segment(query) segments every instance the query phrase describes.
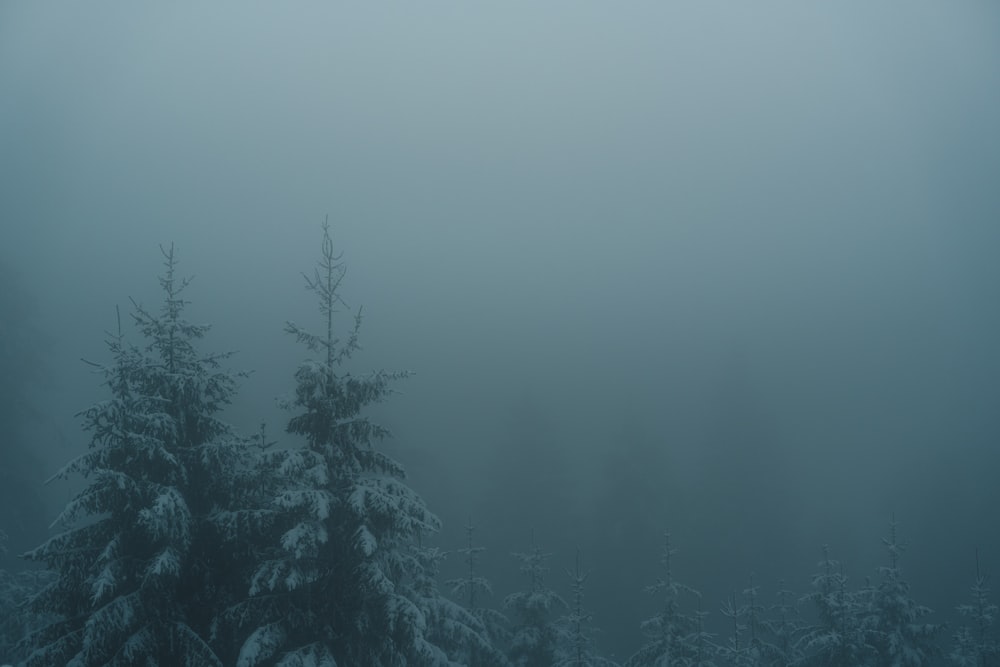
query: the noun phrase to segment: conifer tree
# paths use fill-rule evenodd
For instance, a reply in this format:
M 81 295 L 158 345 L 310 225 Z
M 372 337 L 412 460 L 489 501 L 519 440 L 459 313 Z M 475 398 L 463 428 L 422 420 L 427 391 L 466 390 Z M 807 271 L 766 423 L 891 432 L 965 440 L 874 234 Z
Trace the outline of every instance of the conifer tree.
M 492 587 L 488 579 L 479 574 L 478 563 L 479 556 L 486 548 L 474 545 L 474 534 L 476 528 L 470 516 L 465 527 L 466 537 L 466 546 L 455 551 L 463 557 L 466 568 L 466 576 L 445 581 L 452 594 L 461 599 L 465 607 L 480 623 L 489 642 L 488 648 L 484 651 L 474 645 L 471 649 L 467 664 L 486 667 L 507 665 L 506 656 L 497 647 L 505 645 L 508 641 L 507 618 L 498 610 L 482 605 L 482 598 L 493 594 Z
M 568 613 L 559 620 L 562 627 L 561 637 L 563 641 L 554 667 L 615 667 L 615 663 L 596 654 L 594 647 L 594 636 L 595 630 L 592 626 L 593 617 L 585 608 L 583 603 L 586 582 L 590 574 L 580 569 L 580 554 L 577 550 L 574 570 L 566 570 L 571 582 L 572 599 Z
M 566 602 L 545 584 L 546 563 L 551 555 L 542 551 L 532 540 L 531 551 L 513 554 L 520 563 L 520 570 L 528 579 L 528 589 L 509 594 L 504 602 L 504 607 L 511 611 L 514 625 L 508 653 L 513 664 L 519 667 L 551 667 L 556 658 L 556 652 L 559 639 L 558 630 L 552 617 L 557 607 L 566 608 Z
M 404 580 L 414 574 L 410 549 L 419 535 L 437 530 L 440 522 L 405 483 L 403 467 L 374 447 L 389 431 L 368 419 L 363 410 L 391 394 L 390 382 L 407 374 L 381 371 L 356 376 L 344 365 L 359 348 L 360 309 L 343 339 L 337 336 L 337 317 L 347 309 L 338 289 L 346 272 L 324 222 L 320 261 L 312 276 L 306 276 L 306 288 L 315 295 L 323 326 L 319 335 L 290 322 L 285 328 L 314 355 L 295 371 L 295 393 L 286 406 L 294 413 L 287 424 L 287 432 L 304 437 L 304 448 L 273 453 L 277 480 L 270 503 L 259 509 L 270 518 L 258 523 L 260 544 L 250 578 L 249 600 L 233 606 L 225 616 L 244 638 L 236 664 L 247 667 L 264 664 L 321 666 L 421 664 L 434 658 L 426 636 L 427 620 L 418 603 L 408 596 Z
M 674 577 L 672 559 L 676 551 L 671 545 L 670 534 L 666 532 L 660 559 L 661 574 L 656 583 L 646 588 L 647 593 L 662 598 L 662 607 L 656 615 L 642 622 L 641 629 L 648 641 L 624 663 L 626 667 L 650 667 L 664 665 L 711 665 L 710 637 L 704 631 L 701 616 L 692 616 L 682 612 L 680 599 L 683 594 L 689 594 L 700 601 L 700 594 L 694 589 L 678 582 Z
M 987 576 L 981 571 L 978 548 L 976 554 L 976 573 L 974 583 L 971 589 L 973 603 L 957 606 L 958 612 L 972 623 L 961 628 L 955 633 L 953 649 L 949 654 L 949 661 L 958 667 L 986 667 L 1000 664 L 1000 647 L 991 633 L 991 627 L 998 611 L 997 605 L 991 602 Z
M 848 579 L 839 563 L 830 558 L 828 546 L 823 547 L 824 560 L 819 563 L 820 571 L 811 579 L 814 591 L 805 598 L 813 603 L 819 620 L 816 624 L 804 630 L 801 645 L 805 654 L 804 665 L 827 666 L 851 665 L 855 667 L 863 667 L 874 663 L 874 647 L 870 644 L 865 625 L 868 606 L 865 600 L 867 596 L 849 591 L 847 584 Z
M 722 609 L 723 616 L 731 620 L 732 630 L 728 644 L 719 647 L 719 653 L 728 663 L 737 667 L 746 667 L 760 665 L 764 659 L 765 647 L 761 636 L 763 607 L 759 603 L 759 588 L 755 586 L 752 574 L 747 588 L 743 590 L 739 601 L 734 591 L 728 600 L 724 601 Z
M 767 637 L 762 643 L 763 664 L 773 667 L 789 667 L 801 661 L 800 648 L 798 644 L 803 628 L 794 593 L 786 588 L 783 580 L 779 583 L 774 602 L 769 608 L 769 616 L 761 623 Z
M 144 664 L 207 665 L 221 664 L 205 640 L 213 609 L 215 545 L 205 540 L 207 517 L 218 501 L 209 495 L 228 486 L 222 475 L 242 446 L 216 414 L 235 395 L 236 376 L 220 367 L 227 354 L 201 355 L 194 345 L 209 329 L 186 321 L 182 293 L 189 282 L 175 277 L 176 259 L 173 247 L 163 250 L 165 270 L 160 282 L 164 297 L 159 314 L 153 314 L 134 302 L 132 317 L 146 345 L 139 347 L 127 343 L 121 328 L 106 340 L 113 362 L 95 365 L 111 396 L 82 412 L 84 428 L 92 434 L 89 451 L 66 466 L 56 477 L 78 473 L 88 480 L 86 487 L 70 502 L 56 521 L 67 528 L 27 555 L 54 570 L 57 578 L 34 599 L 34 610 L 58 618 L 28 640 L 35 646 L 27 665 L 127 665 Z
M 905 546 L 897 540 L 897 524 L 894 517 L 890 520 L 890 537 L 882 539 L 888 554 L 888 565 L 880 569 L 882 582 L 873 590 L 871 614 L 871 620 L 869 624 L 870 642 L 875 648 L 878 667 L 922 667 L 930 664 L 937 651 L 934 641 L 941 627 L 935 624 L 920 622 L 922 618 L 932 613 L 930 609 L 915 602 L 910 595 L 910 586 L 901 573 L 898 563 Z
M 437 584 L 440 564 L 446 556 L 440 549 L 418 545 L 411 547 L 411 571 L 403 590 L 421 612 L 425 624 L 422 630 L 423 646 L 421 664 L 437 666 L 469 666 L 484 667 L 506 665 L 505 656 L 492 644 L 485 627 L 478 617 L 455 601 L 440 595 Z
M 46 570 L 28 569 L 12 572 L 0 568 L 0 663 L 17 663 L 25 658 L 27 646 L 20 640 L 48 624 L 52 619 L 43 614 L 35 613 L 29 606 L 30 599 L 52 580 L 52 573 Z

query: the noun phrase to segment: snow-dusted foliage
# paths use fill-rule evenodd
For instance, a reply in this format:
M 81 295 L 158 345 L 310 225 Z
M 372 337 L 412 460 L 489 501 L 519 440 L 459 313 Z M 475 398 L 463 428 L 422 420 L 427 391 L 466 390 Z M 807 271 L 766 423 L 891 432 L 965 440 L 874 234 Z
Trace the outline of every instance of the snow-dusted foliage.
M 410 574 L 402 588 L 420 611 L 425 623 L 423 635 L 424 656 L 419 664 L 448 666 L 474 665 L 481 667 L 506 664 L 504 654 L 493 646 L 491 639 L 479 617 L 455 601 L 441 595 L 437 585 L 440 564 L 446 555 L 437 548 L 414 545 L 411 549 Z
M 534 543 L 530 552 L 513 554 L 520 563 L 520 570 L 529 580 L 529 589 L 510 594 L 505 599 L 504 606 L 512 615 L 513 628 L 508 651 L 512 663 L 518 667 L 551 667 L 556 658 L 556 652 L 559 641 L 559 633 L 553 615 L 558 608 L 566 609 L 567 605 L 558 594 L 546 586 L 544 576 L 548 569 L 545 564 L 552 554 L 542 552 Z
M 673 575 L 672 558 L 676 552 L 672 546 L 669 533 L 664 536 L 664 543 L 660 559 L 661 575 L 654 584 L 647 587 L 647 592 L 661 600 L 662 607 L 657 614 L 641 623 L 641 630 L 648 641 L 625 662 L 626 667 L 655 667 L 671 665 L 697 665 L 705 667 L 712 664 L 711 659 L 713 648 L 710 637 L 704 632 L 701 613 L 697 616 L 684 613 L 681 609 L 681 595 L 689 595 L 700 601 L 700 594 L 695 590 L 676 581 Z
M 992 634 L 991 629 L 998 610 L 997 605 L 991 602 L 987 576 L 981 572 L 978 548 L 976 554 L 976 574 L 975 581 L 971 589 L 973 603 L 957 606 L 958 612 L 972 623 L 959 629 L 954 636 L 954 646 L 948 657 L 952 663 L 964 667 L 980 667 L 1000 664 L 1000 645 Z
M 991 601 L 987 575 L 981 572 L 978 548 L 976 554 L 976 574 L 974 583 L 971 588 L 972 598 L 971 604 L 957 606 L 958 612 L 967 619 L 970 624 L 959 628 L 954 637 L 954 644 L 949 656 L 950 663 L 962 667 L 982 667 L 1000 664 L 1000 646 L 990 631 L 998 611 L 998 606 Z
M 762 664 L 764 660 L 764 648 L 761 636 L 761 629 L 763 607 L 759 604 L 759 591 L 751 576 L 748 586 L 738 597 L 735 591 L 723 602 L 721 613 L 728 621 L 730 632 L 727 642 L 718 647 L 718 653 L 725 663 L 737 667 L 748 667 Z
M 802 658 L 799 642 L 804 627 L 797 603 L 795 593 L 785 587 L 785 583 L 781 581 L 775 594 L 774 603 L 768 607 L 768 616 L 762 621 L 761 626 L 764 631 L 764 638 L 761 642 L 762 664 L 771 667 L 788 667 L 798 664 Z
M 174 248 L 163 249 L 166 269 L 160 280 L 165 302 L 156 316 L 136 303 L 132 316 L 145 344 L 137 346 L 127 343 L 121 329 L 106 341 L 113 361 L 105 365 L 95 364 L 111 396 L 82 412 L 84 427 L 91 435 L 89 450 L 58 473 L 58 478 L 78 473 L 88 480 L 85 488 L 70 501 L 57 520 L 64 530 L 27 555 L 55 571 L 57 578 L 32 601 L 33 608 L 58 619 L 27 639 L 33 649 L 27 665 L 124 665 L 147 664 L 207 665 L 219 662 L 204 640 L 217 592 L 210 561 L 217 557 L 217 545 L 203 535 L 206 516 L 225 496 L 227 483 L 222 474 L 240 450 L 228 427 L 214 416 L 235 394 L 235 376 L 219 368 L 226 355 L 200 356 L 194 345 L 209 329 L 184 320 L 182 292 L 188 282 L 176 280 Z
M 336 317 L 345 307 L 338 290 L 345 272 L 324 223 L 321 259 L 313 277 L 306 276 L 307 288 L 315 294 L 325 327 L 319 335 L 291 323 L 285 328 L 316 357 L 303 362 L 295 373 L 295 395 L 287 404 L 293 413 L 286 430 L 305 439 L 304 449 L 270 454 L 273 487 L 256 512 L 241 518 L 256 523 L 256 548 L 248 578 L 249 599 L 236 603 L 226 612 L 223 632 L 242 639 L 237 653 L 240 666 L 268 664 L 315 664 L 364 665 L 419 664 L 429 656 L 428 619 L 403 582 L 414 573 L 411 546 L 418 535 L 438 530 L 439 522 L 416 493 L 405 484 L 402 466 L 374 447 L 388 432 L 363 414 L 364 408 L 389 396 L 391 381 L 406 374 L 381 371 L 358 376 L 343 367 L 358 348 L 359 311 L 345 339 L 335 336 Z
M 42 627 L 52 620 L 43 614 L 33 613 L 28 607 L 29 599 L 53 579 L 51 573 L 41 570 L 24 570 L 14 573 L 0 568 L 0 662 L 10 662 L 15 663 L 24 658 L 25 646 L 18 646 L 19 640 Z M 3 549 L 3 534 L 0 530 L 0 550 Z
M 509 633 L 507 629 L 508 622 L 505 616 L 497 610 L 482 605 L 482 596 L 492 596 L 493 592 L 489 580 L 479 574 L 478 557 L 486 548 L 474 545 L 475 525 L 470 517 L 465 527 L 466 537 L 466 546 L 455 551 L 462 556 L 466 569 L 465 576 L 449 580 L 445 584 L 458 599 L 462 601 L 467 611 L 476 618 L 489 642 L 488 647 L 472 646 L 467 659 L 467 664 L 485 667 L 501 667 L 508 664 L 506 657 L 497 647 L 506 645 Z
M 557 658 L 554 667 L 616 667 L 616 663 L 597 654 L 594 645 L 594 636 L 597 630 L 592 626 L 593 617 L 584 607 L 584 594 L 589 572 L 582 571 L 580 567 L 580 555 L 578 550 L 576 556 L 574 570 L 566 570 L 571 583 L 572 600 L 567 614 L 559 619 L 561 643 L 557 650 Z
M 938 652 L 934 640 L 941 626 L 920 621 L 931 613 L 930 609 L 915 602 L 910 595 L 910 584 L 903 578 L 899 566 L 899 560 L 904 547 L 897 539 L 897 524 L 893 518 L 890 524 L 890 537 L 882 539 L 887 549 L 889 565 L 880 568 L 881 582 L 872 592 L 870 618 L 867 628 L 876 653 L 876 664 L 880 667 L 922 667 L 930 664 Z
M 848 579 L 838 562 L 831 559 L 828 548 L 824 547 L 824 559 L 819 563 L 820 571 L 812 577 L 813 591 L 805 598 L 813 603 L 818 619 L 817 624 L 804 630 L 801 642 L 803 652 L 808 655 L 803 664 L 814 665 L 854 665 L 860 667 L 873 664 L 874 647 L 870 643 L 865 627 L 870 591 L 853 592 L 848 589 Z

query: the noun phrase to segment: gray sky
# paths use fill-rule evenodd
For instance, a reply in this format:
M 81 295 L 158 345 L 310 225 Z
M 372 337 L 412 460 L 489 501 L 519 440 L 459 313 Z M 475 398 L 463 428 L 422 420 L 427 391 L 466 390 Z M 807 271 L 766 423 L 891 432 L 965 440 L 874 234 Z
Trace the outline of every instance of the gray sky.
M 426 3 L 373 6 L 319 3 L 2 4 L 0 13 L 0 257 L 16 266 L 32 294 L 51 345 L 52 417 L 67 435 L 51 459 L 59 462 L 83 445 L 71 414 L 95 399 L 95 379 L 78 358 L 102 358 L 102 334 L 129 297 L 155 303 L 159 243 L 175 242 L 191 284 L 192 315 L 215 326 L 209 347 L 240 350 L 236 365 L 254 370 L 231 417 L 243 428 L 282 420 L 272 400 L 287 391 L 300 353 L 281 331 L 284 320 L 317 321 L 300 279 L 318 253 L 319 223 L 328 214 L 349 267 L 344 296 L 367 313 L 359 366 L 415 370 L 380 414 L 398 434 L 392 449 L 411 466 L 414 485 L 449 523 L 443 542 L 456 545 L 464 515 L 477 512 L 499 567 L 514 568 L 505 554 L 526 545 L 530 528 L 568 565 L 573 544 L 587 545 L 600 578 L 636 594 L 652 578 L 659 533 L 670 526 L 688 559 L 689 580 L 714 600 L 754 570 L 770 581 L 785 572 L 803 588 L 824 541 L 852 565 L 857 580 L 873 572 L 887 518 L 895 510 L 911 540 L 911 572 L 926 579 L 931 604 L 965 594 L 974 543 L 999 565 L 1000 535 L 988 518 L 997 506 L 1000 304 L 1000 10 L 993 2 L 928 2 Z M 628 643 L 628 629 L 608 641 Z

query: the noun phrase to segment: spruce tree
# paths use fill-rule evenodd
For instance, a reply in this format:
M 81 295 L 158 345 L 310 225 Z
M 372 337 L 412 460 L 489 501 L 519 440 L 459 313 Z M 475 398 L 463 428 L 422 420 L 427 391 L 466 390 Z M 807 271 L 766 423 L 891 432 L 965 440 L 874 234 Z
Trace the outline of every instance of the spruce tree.
M 164 297 L 159 314 L 151 313 L 135 302 L 132 317 L 145 345 L 127 344 L 119 322 L 117 332 L 106 339 L 113 362 L 94 365 L 111 395 L 81 413 L 85 429 L 92 435 L 88 452 L 66 465 L 57 478 L 79 473 L 89 482 L 66 507 L 56 521 L 67 528 L 27 555 L 53 569 L 57 578 L 34 599 L 33 608 L 58 619 L 29 638 L 34 648 L 27 665 L 214 665 L 220 662 L 205 640 L 214 609 L 215 544 L 206 539 L 208 516 L 218 504 L 213 495 L 228 486 L 222 475 L 238 457 L 242 445 L 216 415 L 234 396 L 237 377 L 220 367 L 227 354 L 201 355 L 195 344 L 209 329 L 185 320 L 183 292 L 189 281 L 177 279 L 174 247 L 163 251 L 165 270 L 159 281 Z
M 735 592 L 723 603 L 722 615 L 730 620 L 732 629 L 728 643 L 719 647 L 719 655 L 729 664 L 739 667 L 748 667 L 763 664 L 766 648 L 762 637 L 763 623 L 763 608 L 759 603 L 759 588 L 754 584 L 752 573 L 747 587 L 743 590 L 739 600 Z
M 531 551 L 512 554 L 520 563 L 520 571 L 528 578 L 528 589 L 510 594 L 505 598 L 504 606 L 512 615 L 513 628 L 508 653 L 512 663 L 518 667 L 551 667 L 556 658 L 556 652 L 559 639 L 558 629 L 552 616 L 557 608 L 566 608 L 566 602 L 545 584 L 546 563 L 551 555 L 542 551 L 533 541 Z
M 452 594 L 462 601 L 466 610 L 476 618 L 482 627 L 490 645 L 484 650 L 475 646 L 471 647 L 467 664 L 479 667 L 501 667 L 507 664 L 506 655 L 496 647 L 505 645 L 509 639 L 507 627 L 509 620 L 498 610 L 482 605 L 482 598 L 493 594 L 492 587 L 488 579 L 479 574 L 478 563 L 480 554 L 485 551 L 484 547 L 474 546 L 474 535 L 476 528 L 470 516 L 465 527 L 466 539 L 466 546 L 455 551 L 462 556 L 466 571 L 465 576 L 445 582 Z
M 793 592 L 785 587 L 784 581 L 780 581 L 774 603 L 769 608 L 769 616 L 761 623 L 767 637 L 762 642 L 763 664 L 773 667 L 789 667 L 800 662 L 802 658 L 798 641 L 803 630 L 803 625 Z
M 447 555 L 442 550 L 417 544 L 411 547 L 410 574 L 402 587 L 405 595 L 412 600 L 421 613 L 424 623 L 421 634 L 423 643 L 421 664 L 437 666 L 467 666 L 486 667 L 507 665 L 504 656 L 492 643 L 486 628 L 477 616 L 455 601 L 441 595 L 437 583 L 441 563 Z
M 46 615 L 35 612 L 30 608 L 30 599 L 52 580 L 52 573 L 44 570 L 26 569 L 15 572 L 0 569 L 0 663 L 17 663 L 26 657 L 27 646 L 20 640 L 43 627 L 53 620 Z
M 700 600 L 700 594 L 695 590 L 677 581 L 674 576 L 672 559 L 676 552 L 671 543 L 670 534 L 666 532 L 660 558 L 661 575 L 656 582 L 645 589 L 649 594 L 660 598 L 660 612 L 642 622 L 640 627 L 648 641 L 624 663 L 626 667 L 651 667 L 663 665 L 711 665 L 711 652 L 710 638 L 704 630 L 701 616 L 692 616 L 683 612 L 681 606 L 681 596 L 687 594 Z
M 597 655 L 594 646 L 594 635 L 596 631 L 592 625 L 593 617 L 584 607 L 584 594 L 589 572 L 582 571 L 580 565 L 580 554 L 577 550 L 574 569 L 566 571 L 571 583 L 572 599 L 567 614 L 560 619 L 562 644 L 554 667 L 616 667 L 616 663 Z
M 882 540 L 887 549 L 888 565 L 880 569 L 882 582 L 873 590 L 871 620 L 869 624 L 870 642 L 875 648 L 878 667 L 922 667 L 929 664 L 938 651 L 934 642 L 941 626 L 920 621 L 931 613 L 930 609 L 915 602 L 911 597 L 909 584 L 903 577 L 898 563 L 905 546 L 897 540 L 897 524 L 894 517 L 890 520 L 890 536 Z
M 305 276 L 307 289 L 315 295 L 323 326 L 319 335 L 290 322 L 285 329 L 314 356 L 301 364 L 295 374 L 295 394 L 286 405 L 293 413 L 286 430 L 305 439 L 303 448 L 273 454 L 276 479 L 271 497 L 258 514 L 271 517 L 259 523 L 259 544 L 249 582 L 248 600 L 232 606 L 225 618 L 239 625 L 235 632 L 243 637 L 237 665 L 375 665 L 420 664 L 433 658 L 426 634 L 427 618 L 406 589 L 405 578 L 414 576 L 411 548 L 419 535 L 438 530 L 439 521 L 405 482 L 403 467 L 374 447 L 390 433 L 364 415 L 365 408 L 388 397 L 392 381 L 407 374 L 381 371 L 356 376 L 344 366 L 359 347 L 360 309 L 343 339 L 337 336 L 337 316 L 348 310 L 339 291 L 345 270 L 324 222 L 320 261 L 312 276 Z
M 974 583 L 971 589 L 973 603 L 957 606 L 958 612 L 972 623 L 959 628 L 955 635 L 953 648 L 949 655 L 950 662 L 958 667 L 986 667 L 1000 664 L 1000 647 L 990 631 L 998 611 L 997 605 L 991 602 L 987 575 L 981 572 L 978 548 L 976 554 L 976 570 Z
M 874 664 L 874 648 L 870 642 L 866 626 L 866 617 L 869 606 L 866 592 L 856 593 L 848 589 L 848 579 L 839 563 L 831 558 L 828 547 L 823 546 L 824 559 L 819 563 L 820 571 L 812 578 L 813 592 L 804 598 L 813 603 L 818 619 L 816 624 L 803 630 L 801 644 L 804 655 L 804 664 L 812 666 L 843 666 L 862 667 Z

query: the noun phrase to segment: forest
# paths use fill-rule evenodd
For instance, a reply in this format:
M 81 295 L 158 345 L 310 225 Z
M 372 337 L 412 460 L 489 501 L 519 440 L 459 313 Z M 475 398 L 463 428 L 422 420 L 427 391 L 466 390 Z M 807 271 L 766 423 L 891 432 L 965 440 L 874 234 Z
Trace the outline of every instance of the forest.
M 362 310 L 349 308 L 341 293 L 345 264 L 324 222 L 317 263 L 304 277 L 315 306 L 311 327 L 287 322 L 284 331 L 300 346 L 303 362 L 294 370 L 294 394 L 282 405 L 289 416 L 282 428 L 240 434 L 219 415 L 236 400 L 243 373 L 229 369 L 230 353 L 204 350 L 210 327 L 186 319 L 189 282 L 181 273 L 175 247 L 161 245 L 160 303 L 153 309 L 136 302 L 106 335 L 106 359 L 87 362 L 102 381 L 94 403 L 78 414 L 90 446 L 56 473 L 53 484 L 83 480 L 44 540 L 14 555 L 5 543 L 0 583 L 0 662 L 21 665 L 220 665 L 289 667 L 363 665 L 579 667 L 612 666 L 850 666 L 997 665 L 1000 655 L 993 624 L 998 609 L 978 560 L 967 590 L 954 592 L 961 625 L 947 626 L 914 597 L 905 574 L 905 542 L 894 517 L 887 519 L 883 565 L 861 579 L 851 578 L 826 546 L 805 591 L 766 586 L 751 576 L 718 605 L 685 581 L 677 546 L 666 531 L 645 593 L 655 602 L 655 614 L 633 620 L 643 639 L 625 657 L 603 653 L 595 613 L 625 615 L 630 609 L 598 610 L 591 606 L 586 552 L 549 554 L 542 534 L 523 547 L 512 545 L 510 567 L 520 574 L 521 588 L 499 592 L 481 563 L 480 527 L 473 518 L 448 530 L 407 480 L 403 466 L 383 451 L 389 431 L 371 418 L 371 407 L 388 399 L 407 372 L 357 372 L 350 363 L 361 342 Z M 17 325 L 2 330 L 5 421 L 13 426 L 3 453 L 3 541 L 23 546 L 45 533 L 31 480 L 32 455 L 18 444 L 18 428 L 32 412 L 17 385 L 29 381 L 36 342 Z M 8 323 L 28 314 L 12 288 L 4 296 Z M 442 577 L 444 561 L 452 561 L 455 577 Z
M 920 0 L 873 2 L 586 0 L 475 2 L 46 2 L 7 0 L 0 8 L 0 667 L 128 665 L 249 667 L 576 666 L 1000 667 L 996 576 L 1000 567 L 1000 186 L 1000 2 Z

